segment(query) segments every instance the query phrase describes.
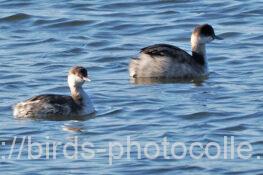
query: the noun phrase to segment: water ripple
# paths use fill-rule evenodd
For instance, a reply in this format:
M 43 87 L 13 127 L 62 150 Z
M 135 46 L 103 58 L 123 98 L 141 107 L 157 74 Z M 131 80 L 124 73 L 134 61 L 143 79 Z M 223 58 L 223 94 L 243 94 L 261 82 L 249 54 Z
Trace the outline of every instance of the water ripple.
M 77 27 L 86 25 L 94 23 L 96 21 L 90 20 L 71 20 L 73 21 L 58 22 L 55 24 L 47 25 L 47 27 L 52 28 L 58 28 Z
M 15 22 L 24 20 L 29 19 L 33 16 L 23 13 L 16 13 L 18 14 L 11 15 L 6 17 L 0 18 L 0 22 Z
M 253 157 L 249 160 L 210 160 L 206 157 L 201 160 L 192 160 L 188 154 L 183 160 L 165 159 L 161 156 L 152 161 L 143 156 L 141 160 L 136 160 L 136 150 L 132 150 L 133 160 L 114 160 L 112 167 L 108 165 L 108 153 L 101 153 L 91 160 L 68 160 L 58 153 L 56 160 L 45 160 L 44 156 L 34 161 L 28 161 L 26 155 L 22 155 L 22 159 L 18 161 L 10 160 L 0 161 L 2 174 L 27 174 L 81 174 L 85 173 L 90 174 L 156 174 L 262 174 L 262 163 L 256 157 L 262 157 L 263 108 L 262 99 L 263 62 L 262 55 L 262 24 L 263 5 L 259 0 L 243 1 L 239 0 L 235 1 L 219 0 L 212 1 L 172 0 L 88 1 L 83 0 L 67 1 L 33 1 L 3 0 L 0 4 L 0 42 L 0 66 L 0 137 L 10 147 L 14 136 L 18 136 L 15 154 L 19 151 L 23 136 L 32 136 L 34 141 L 46 142 L 48 136 L 50 141 L 70 142 L 74 136 L 78 136 L 80 142 L 92 142 L 95 148 L 108 148 L 109 142 L 118 141 L 124 143 L 128 135 L 135 141 L 143 143 L 150 141 L 158 143 L 165 137 L 172 143 L 182 141 L 188 145 L 197 140 L 205 145 L 209 142 L 216 142 L 223 146 L 223 136 L 235 136 L 235 143 L 247 141 L 253 145 Z M 215 32 L 225 39 L 207 44 L 207 56 L 209 64 L 209 78 L 194 81 L 136 80 L 128 78 L 128 65 L 131 57 L 136 57 L 140 49 L 148 45 L 159 43 L 173 44 L 191 53 L 190 38 L 193 27 L 202 23 L 213 24 Z M 67 83 L 68 69 L 74 65 L 82 65 L 88 68 L 92 81 L 84 86 L 85 91 L 91 96 L 97 111 L 96 115 L 74 118 L 43 120 L 15 120 L 12 115 L 12 106 L 18 102 L 42 93 L 70 94 Z M 63 148 L 58 148 L 58 152 L 62 152 Z M 0 159 L 3 151 L 1 146 Z M 4 152 L 4 157 L 9 153 Z

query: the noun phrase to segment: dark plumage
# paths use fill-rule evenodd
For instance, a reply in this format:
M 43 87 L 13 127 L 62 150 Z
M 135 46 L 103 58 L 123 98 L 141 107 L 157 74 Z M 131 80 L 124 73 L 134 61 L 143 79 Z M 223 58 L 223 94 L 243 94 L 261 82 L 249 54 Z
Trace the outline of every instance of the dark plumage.
M 80 110 L 82 109 L 81 102 L 81 101 L 74 99 L 70 96 L 63 95 L 49 94 L 42 94 L 44 95 L 39 95 L 31 98 L 25 101 L 26 102 L 35 102 L 37 101 L 43 103 L 52 105 L 63 108 L 63 107 L 67 106 L 72 109 L 72 112 L 75 113 Z M 61 111 L 60 109 L 59 111 Z
M 183 63 L 189 63 L 192 61 L 191 57 L 188 53 L 181 49 L 175 46 L 167 44 L 154 44 L 156 45 L 147 46 L 149 47 L 142 48 L 140 53 L 142 53 L 150 55 L 152 57 L 158 57 L 160 56 L 169 57 L 173 59 L 178 62 Z
M 70 71 L 70 73 L 78 76 L 81 78 L 89 76 L 88 75 L 87 70 L 83 67 L 79 66 L 75 66 L 73 70 L 72 68 Z

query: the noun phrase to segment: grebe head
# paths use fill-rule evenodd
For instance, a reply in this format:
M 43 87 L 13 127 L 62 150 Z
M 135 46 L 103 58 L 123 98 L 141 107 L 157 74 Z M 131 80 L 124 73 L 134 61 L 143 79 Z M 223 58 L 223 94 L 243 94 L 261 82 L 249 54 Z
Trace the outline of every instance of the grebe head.
M 195 44 L 204 44 L 209 43 L 213 40 L 215 39 L 222 40 L 222 38 L 218 36 L 216 36 L 214 30 L 212 26 L 208 24 L 203 24 L 205 25 L 199 25 L 196 27 L 194 29 L 192 33 L 191 40 L 192 45 Z
M 83 85 L 85 81 L 90 81 L 90 79 L 88 77 L 87 69 L 83 67 L 79 66 L 75 66 L 71 68 L 68 75 L 68 83 L 70 87 L 78 87 Z

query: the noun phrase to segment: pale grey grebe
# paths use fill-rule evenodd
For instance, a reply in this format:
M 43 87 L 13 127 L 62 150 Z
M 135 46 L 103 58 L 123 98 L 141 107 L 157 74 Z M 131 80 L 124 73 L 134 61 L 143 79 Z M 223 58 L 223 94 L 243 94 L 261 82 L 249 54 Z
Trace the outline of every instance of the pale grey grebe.
M 71 68 L 68 75 L 68 84 L 71 92 L 71 96 L 58 95 L 50 94 L 41 95 L 33 97 L 23 102 L 21 102 L 15 105 L 13 113 L 16 118 L 45 118 L 62 117 L 77 116 L 90 114 L 95 112 L 93 105 L 89 97 L 85 92 L 82 87 L 85 81 L 89 81 L 87 71 L 84 67 L 76 66 Z
M 139 58 L 132 59 L 129 66 L 129 72 L 130 76 L 135 78 L 138 77 L 172 78 L 196 78 L 208 75 L 205 44 L 210 42 L 215 39 L 221 39 L 220 37 L 216 36 L 213 27 L 207 24 L 196 26 L 191 36 L 192 56 L 185 51 L 175 46 L 166 44 L 158 44 L 154 45 L 141 49 L 140 53 Z

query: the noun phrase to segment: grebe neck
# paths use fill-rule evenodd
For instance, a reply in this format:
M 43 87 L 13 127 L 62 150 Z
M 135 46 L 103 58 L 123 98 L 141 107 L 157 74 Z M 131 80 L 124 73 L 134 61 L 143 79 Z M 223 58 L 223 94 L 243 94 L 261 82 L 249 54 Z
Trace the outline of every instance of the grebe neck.
M 70 86 L 70 89 L 71 95 L 74 101 L 78 104 L 83 107 L 90 105 L 91 101 L 90 101 L 89 97 L 83 89 L 82 86 Z
M 82 110 L 81 114 L 86 115 L 84 114 L 89 114 L 95 112 L 95 110 L 93 104 L 91 100 L 84 90 L 83 90 L 82 86 L 70 86 L 71 95 L 74 101 L 81 106 Z
M 191 39 L 192 55 L 195 60 L 196 60 L 196 62 L 202 65 L 207 65 L 206 56 L 206 49 L 205 44 L 200 43 L 198 38 L 196 36 L 192 35 Z

